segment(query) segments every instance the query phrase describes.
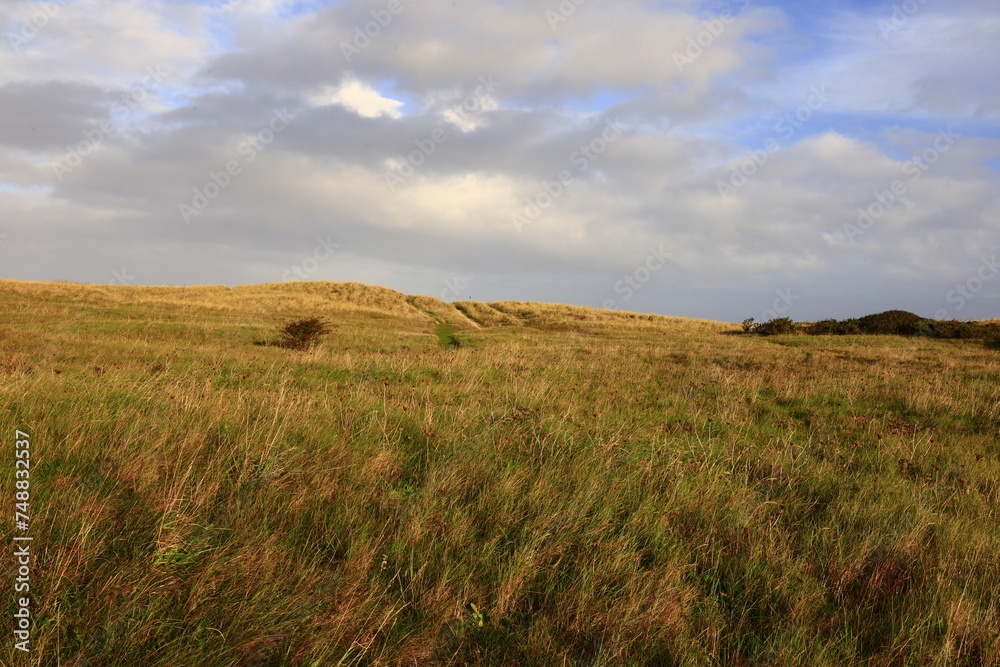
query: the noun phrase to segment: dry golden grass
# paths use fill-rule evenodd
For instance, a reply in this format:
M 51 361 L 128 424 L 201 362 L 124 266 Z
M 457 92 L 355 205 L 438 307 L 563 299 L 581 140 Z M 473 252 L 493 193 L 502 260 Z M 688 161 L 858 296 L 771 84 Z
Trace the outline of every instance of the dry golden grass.
M 509 316 L 497 310 L 489 305 L 473 301 L 456 301 L 452 305 L 471 320 L 484 327 L 507 326 L 511 326 L 523 324 L 520 320 Z
M 733 330 L 734 325 L 714 321 L 662 316 L 558 304 L 511 301 L 504 301 L 487 304 L 492 308 L 520 322 L 542 329 L 574 329 L 582 331 L 593 329 L 661 329 L 680 334 L 718 332 Z
M 479 329 L 479 324 L 467 317 L 465 313 L 448 303 L 436 298 L 425 296 L 412 296 L 407 298 L 409 304 L 420 311 L 430 316 L 434 321 L 447 323 L 458 328 L 466 328 Z
M 1000 665 L 997 594 L 1000 584 L 1000 355 L 980 342 L 888 337 L 733 336 L 735 325 L 522 302 L 459 305 L 353 284 L 264 285 L 236 289 L 103 287 L 0 281 L 0 433 L 32 433 L 33 601 L 36 625 L 30 657 L 0 650 L 5 665 L 188 665 Z M 334 328 L 318 347 L 302 353 L 265 345 L 290 318 L 324 316 Z M 440 321 L 456 326 L 461 347 L 441 347 L 431 333 Z M 12 489 L 14 469 L 7 463 L 0 484 Z

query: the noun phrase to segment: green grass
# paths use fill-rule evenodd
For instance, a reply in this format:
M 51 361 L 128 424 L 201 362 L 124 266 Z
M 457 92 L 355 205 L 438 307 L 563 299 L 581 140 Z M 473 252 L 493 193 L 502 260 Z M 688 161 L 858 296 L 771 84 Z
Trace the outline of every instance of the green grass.
M 439 322 L 435 328 L 435 334 L 441 347 L 461 347 L 462 343 L 456 334 L 456 328 L 451 324 L 444 322 Z
M 0 282 L 0 433 L 12 443 L 15 428 L 32 434 L 33 650 L 27 657 L 4 646 L 0 662 L 12 665 L 831 665 L 1000 665 L 1000 355 L 982 342 L 870 336 L 784 338 L 726 335 L 739 326 L 536 304 L 461 304 L 483 327 L 429 298 L 412 299 L 354 285 L 265 286 L 235 290 L 107 288 Z M 301 352 L 263 345 L 289 320 L 315 314 L 334 326 L 315 348 Z M 3 487 L 13 489 L 13 455 L 1 468 Z M 2 611 L 9 620 L 16 609 L 9 594 Z

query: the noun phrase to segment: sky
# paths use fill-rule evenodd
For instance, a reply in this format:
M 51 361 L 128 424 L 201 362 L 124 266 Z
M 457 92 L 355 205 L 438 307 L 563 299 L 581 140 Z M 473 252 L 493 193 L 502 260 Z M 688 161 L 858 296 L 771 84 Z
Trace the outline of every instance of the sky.
M 136 285 L 250 284 L 305 280 L 357 281 L 445 299 L 542 301 L 728 321 L 786 316 L 798 321 L 852 317 L 898 308 L 941 319 L 1000 318 L 1000 5 L 994 0 L 829 0 L 424 0 L 220 0 L 184 1 L 0 0 L 0 278 Z

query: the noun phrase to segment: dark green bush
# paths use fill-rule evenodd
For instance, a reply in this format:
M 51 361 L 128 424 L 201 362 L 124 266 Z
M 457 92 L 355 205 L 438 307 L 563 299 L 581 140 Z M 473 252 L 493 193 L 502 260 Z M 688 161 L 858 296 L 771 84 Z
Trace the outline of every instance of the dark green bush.
M 277 346 L 297 350 L 307 350 L 319 343 L 320 337 L 329 331 L 329 326 L 319 318 L 313 317 L 302 319 L 289 323 L 282 328 L 280 341 Z
M 762 335 L 783 335 L 790 334 L 795 332 L 795 325 L 793 321 L 787 317 L 775 318 L 757 326 L 755 330 Z
M 833 319 L 828 319 L 816 322 L 810 325 L 805 328 L 806 333 L 813 335 L 859 335 L 864 333 L 860 327 L 859 320 L 855 318 L 840 321 Z
M 840 323 L 840 330 L 837 332 L 843 335 L 859 335 L 863 333 L 860 323 L 859 318 L 850 318 L 841 322 Z
M 872 334 L 900 335 L 909 336 L 916 335 L 920 330 L 920 324 L 924 319 L 915 314 L 907 311 L 897 310 L 891 310 L 882 313 L 870 315 L 861 318 L 858 322 L 862 332 Z
M 806 328 L 806 333 L 813 335 L 829 335 L 837 333 L 839 322 L 834 319 L 826 319 L 813 323 Z
M 989 336 L 989 332 L 985 326 L 976 323 L 957 321 L 943 321 L 934 323 L 934 329 L 936 337 L 947 339 L 967 339 L 986 338 Z
M 806 333 L 813 335 L 843 335 L 847 332 L 846 322 L 841 322 L 835 319 L 826 319 L 812 324 L 806 327 Z

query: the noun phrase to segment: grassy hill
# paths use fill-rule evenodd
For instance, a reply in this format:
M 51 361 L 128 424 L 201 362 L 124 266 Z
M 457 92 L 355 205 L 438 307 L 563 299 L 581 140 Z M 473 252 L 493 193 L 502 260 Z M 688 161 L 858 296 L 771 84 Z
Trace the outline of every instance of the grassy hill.
M 1000 353 L 981 342 L 881 336 L 745 336 L 738 325 L 535 303 L 446 302 L 353 283 L 295 283 L 238 287 L 156 288 L 0 281 L 0 433 L 7 442 L 0 483 L 11 495 L 2 527 L 13 535 L 15 430 L 31 435 L 31 654 L 14 651 L 10 635 L 0 653 L 4 665 L 119 666 L 298 665 L 1000 665 Z M 272 345 L 282 324 L 308 315 L 323 317 L 332 327 L 319 345 L 304 353 Z M 9 582 L 17 569 L 9 548 L 0 565 Z M 18 608 L 12 593 L 2 600 L 8 624 Z M 441 344 L 441 326 L 461 345 Z

